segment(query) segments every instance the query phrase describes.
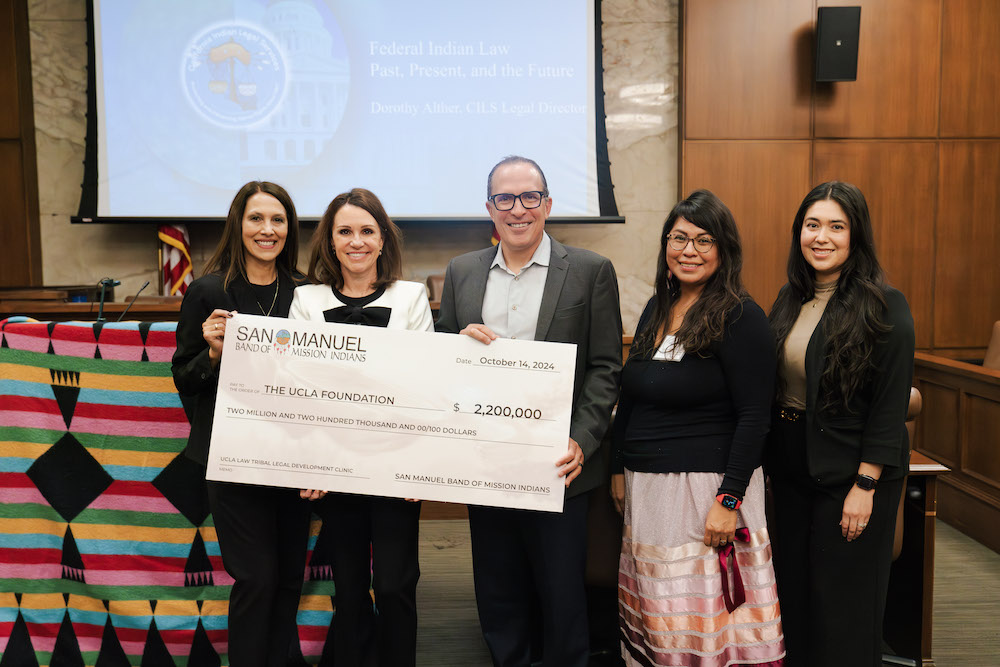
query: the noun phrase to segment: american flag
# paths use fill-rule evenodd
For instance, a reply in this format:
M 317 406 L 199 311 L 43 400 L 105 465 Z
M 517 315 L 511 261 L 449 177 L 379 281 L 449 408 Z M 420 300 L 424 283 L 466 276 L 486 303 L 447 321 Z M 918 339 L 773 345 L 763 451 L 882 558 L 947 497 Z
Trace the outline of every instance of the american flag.
M 193 279 L 192 274 L 193 267 L 191 258 L 189 234 L 185 225 L 178 225 L 161 225 L 158 230 L 158 236 L 161 242 L 161 261 L 162 271 L 161 294 L 170 296 L 183 295 Z

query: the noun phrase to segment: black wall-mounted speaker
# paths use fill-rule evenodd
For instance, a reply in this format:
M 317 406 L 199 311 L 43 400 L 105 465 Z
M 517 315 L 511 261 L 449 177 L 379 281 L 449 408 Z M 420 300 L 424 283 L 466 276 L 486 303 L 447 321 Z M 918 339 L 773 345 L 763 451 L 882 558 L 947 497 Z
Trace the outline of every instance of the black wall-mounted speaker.
M 855 81 L 857 77 L 857 64 L 861 9 L 860 5 L 850 7 L 819 7 L 818 13 L 816 36 L 815 81 L 820 82 L 845 81 Z

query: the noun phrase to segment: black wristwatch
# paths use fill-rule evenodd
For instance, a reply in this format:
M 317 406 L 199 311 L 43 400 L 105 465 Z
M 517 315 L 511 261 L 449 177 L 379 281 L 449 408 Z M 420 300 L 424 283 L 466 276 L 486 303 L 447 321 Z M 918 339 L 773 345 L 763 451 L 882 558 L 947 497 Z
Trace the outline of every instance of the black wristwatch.
M 858 474 L 856 478 L 855 485 L 859 488 L 866 491 L 873 491 L 877 485 L 877 480 L 870 476 L 862 474 Z

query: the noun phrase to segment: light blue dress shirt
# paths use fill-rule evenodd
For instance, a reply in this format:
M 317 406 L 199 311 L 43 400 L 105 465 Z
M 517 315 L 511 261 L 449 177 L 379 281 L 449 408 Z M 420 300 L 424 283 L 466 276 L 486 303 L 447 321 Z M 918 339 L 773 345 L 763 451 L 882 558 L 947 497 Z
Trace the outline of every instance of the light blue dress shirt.
M 544 231 L 542 238 L 531 258 L 518 274 L 513 273 L 503 260 L 502 241 L 489 271 L 482 307 L 483 323 L 501 338 L 534 340 L 538 317 L 551 254 L 551 239 Z

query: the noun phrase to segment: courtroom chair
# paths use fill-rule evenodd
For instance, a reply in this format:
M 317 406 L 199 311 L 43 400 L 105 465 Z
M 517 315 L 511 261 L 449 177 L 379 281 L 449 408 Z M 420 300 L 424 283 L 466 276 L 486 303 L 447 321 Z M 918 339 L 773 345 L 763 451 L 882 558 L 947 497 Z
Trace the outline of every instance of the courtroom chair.
M 433 302 L 439 302 L 442 296 L 445 277 L 444 274 L 435 274 L 427 276 L 426 283 L 428 290 L 429 300 Z
M 1000 370 L 1000 321 L 996 321 L 993 326 L 991 338 L 983 360 L 983 367 L 995 370 Z
M 915 435 L 915 420 L 922 410 L 922 395 L 916 387 L 911 387 L 910 397 L 907 410 L 905 426 L 908 434 L 908 440 L 911 451 Z M 904 480 L 903 489 L 899 503 L 897 512 L 893 545 L 892 559 L 896 560 L 900 555 L 903 544 L 904 508 L 908 476 Z

